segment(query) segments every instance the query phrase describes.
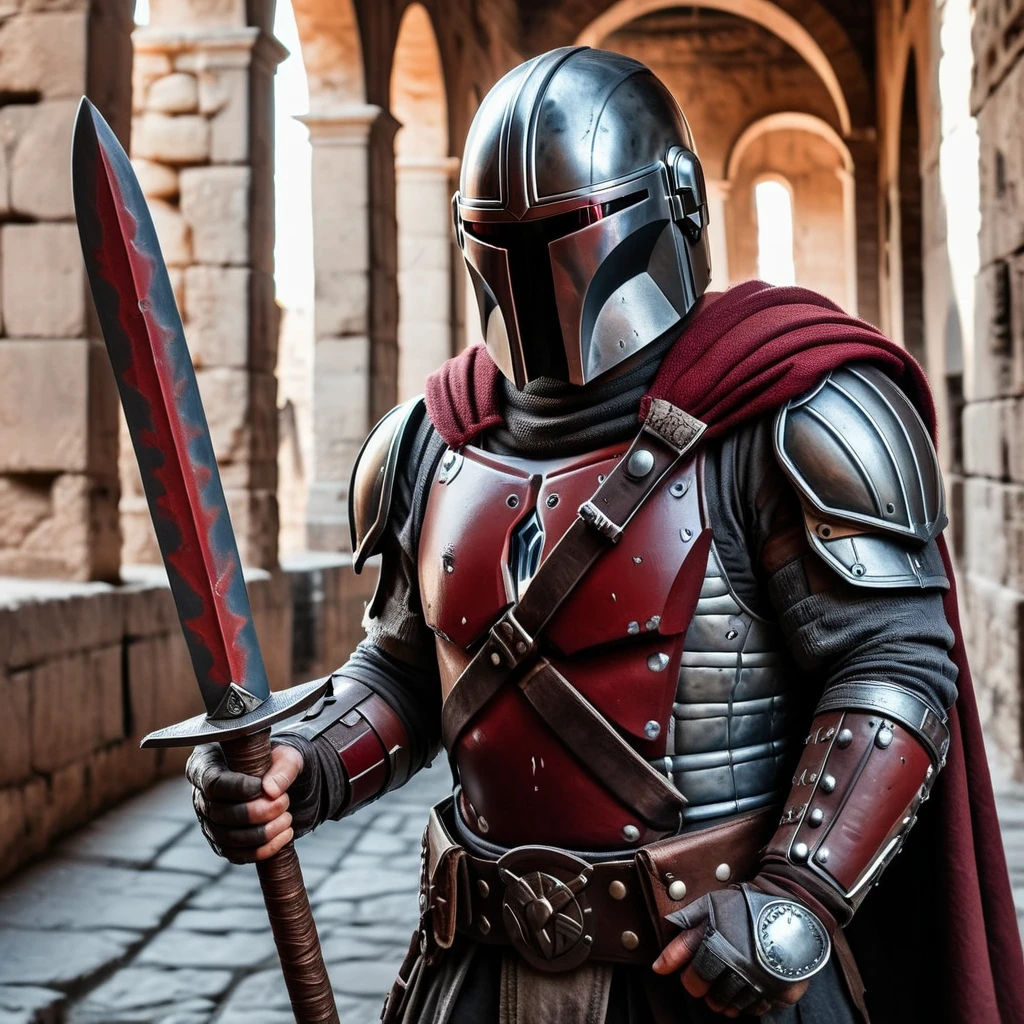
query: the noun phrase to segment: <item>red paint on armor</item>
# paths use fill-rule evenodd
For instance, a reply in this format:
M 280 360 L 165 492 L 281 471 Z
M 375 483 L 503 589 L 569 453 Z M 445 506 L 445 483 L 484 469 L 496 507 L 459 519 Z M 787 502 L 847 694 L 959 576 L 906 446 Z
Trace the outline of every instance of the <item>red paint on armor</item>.
M 703 581 L 710 541 L 701 512 L 697 462 L 672 472 L 629 524 L 620 543 L 608 548 L 554 617 L 541 646 L 558 670 L 615 725 L 641 755 L 650 759 L 664 756 L 684 638 Z M 536 509 L 544 531 L 543 558 L 547 556 L 623 453 L 622 445 L 573 458 L 545 462 L 500 458 L 472 449 L 463 449 L 464 465 L 447 484 L 433 484 L 420 541 L 420 583 L 427 623 L 436 631 L 443 691 L 446 695 L 477 644 L 515 595 L 508 567 L 510 540 L 516 525 Z M 565 747 L 511 682 L 469 725 L 455 751 L 469 822 L 487 839 L 505 845 L 541 843 L 580 849 L 622 848 L 624 826 L 639 828 L 641 844 L 660 838 L 596 781 Z M 522 499 L 512 511 L 505 500 L 513 490 Z M 453 572 L 445 568 L 444 555 L 454 556 Z

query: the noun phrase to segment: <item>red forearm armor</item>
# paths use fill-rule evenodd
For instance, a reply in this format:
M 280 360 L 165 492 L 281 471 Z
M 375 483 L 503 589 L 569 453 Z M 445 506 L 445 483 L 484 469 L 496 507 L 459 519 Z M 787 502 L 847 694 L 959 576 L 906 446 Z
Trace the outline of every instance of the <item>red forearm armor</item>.
M 833 687 L 819 706 L 793 780 L 793 788 L 779 828 L 764 853 L 763 869 L 774 869 L 821 895 L 842 924 L 850 918 L 870 887 L 901 846 L 944 761 L 949 738 L 945 723 L 922 698 L 903 688 L 889 684 L 853 683 Z
M 347 813 L 408 781 L 411 764 L 408 736 L 404 725 L 396 712 L 387 701 L 364 684 L 352 679 L 339 676 L 334 678 L 334 694 L 326 699 L 322 710 L 288 730 L 301 734 L 311 741 L 320 738 L 329 742 L 337 753 L 345 775 L 347 790 L 344 809 Z

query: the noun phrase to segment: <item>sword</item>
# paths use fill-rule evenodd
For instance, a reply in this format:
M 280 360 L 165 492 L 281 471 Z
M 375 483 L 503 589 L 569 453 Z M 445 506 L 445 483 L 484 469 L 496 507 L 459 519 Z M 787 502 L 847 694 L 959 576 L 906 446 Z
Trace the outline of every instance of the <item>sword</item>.
M 83 96 L 77 115 L 72 146 L 72 182 L 78 229 L 95 306 L 113 368 L 171 590 L 207 713 L 146 735 L 142 747 L 180 746 L 220 740 L 231 770 L 261 777 L 271 764 L 270 725 L 309 707 L 329 691 L 329 677 L 272 694 L 257 639 L 240 561 L 204 411 L 182 325 L 149 210 L 126 153 L 97 109 Z M 338 1024 L 338 1015 L 294 845 L 289 844 L 273 857 L 256 865 L 295 1018 L 301 1024 Z

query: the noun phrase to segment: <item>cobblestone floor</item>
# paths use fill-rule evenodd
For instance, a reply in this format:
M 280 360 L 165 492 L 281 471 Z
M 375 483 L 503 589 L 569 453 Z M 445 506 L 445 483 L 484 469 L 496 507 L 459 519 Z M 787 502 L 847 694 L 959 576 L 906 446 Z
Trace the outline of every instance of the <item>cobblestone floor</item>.
M 100 819 L 64 843 L 48 859 L 0 886 L 0 1024 L 292 1024 L 253 868 L 228 866 L 210 853 L 195 824 L 184 780 L 170 780 Z M 300 842 L 299 850 L 343 1024 L 373 1024 L 415 923 L 419 844 L 427 806 L 443 794 L 449 777 L 441 762 L 402 789 L 341 823 L 330 823 Z M 1019 918 L 1024 922 L 1024 789 L 1004 795 L 1000 804 Z

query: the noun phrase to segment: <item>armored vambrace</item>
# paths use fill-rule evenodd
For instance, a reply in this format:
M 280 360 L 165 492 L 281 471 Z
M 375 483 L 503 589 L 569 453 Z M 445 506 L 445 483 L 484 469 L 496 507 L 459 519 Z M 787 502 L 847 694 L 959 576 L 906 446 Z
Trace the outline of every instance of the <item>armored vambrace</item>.
M 808 894 L 841 925 L 848 923 L 869 889 L 901 847 L 943 764 L 948 746 L 947 724 L 920 696 L 898 685 L 865 682 L 840 684 L 829 689 L 817 709 L 781 823 L 764 853 L 761 874 Z
M 326 817 L 337 818 L 403 784 L 410 776 L 411 760 L 407 731 L 400 717 L 386 700 L 363 683 L 338 675 L 333 679 L 334 693 L 298 724 L 290 724 L 280 740 L 288 743 L 291 737 L 300 736 L 315 748 L 320 757 L 337 757 L 343 775 L 344 794 L 339 803 L 336 795 L 326 794 L 330 805 L 322 808 L 320 820 Z

